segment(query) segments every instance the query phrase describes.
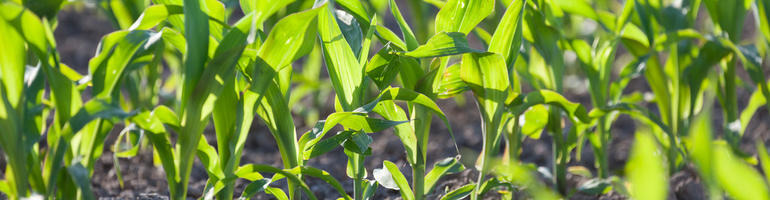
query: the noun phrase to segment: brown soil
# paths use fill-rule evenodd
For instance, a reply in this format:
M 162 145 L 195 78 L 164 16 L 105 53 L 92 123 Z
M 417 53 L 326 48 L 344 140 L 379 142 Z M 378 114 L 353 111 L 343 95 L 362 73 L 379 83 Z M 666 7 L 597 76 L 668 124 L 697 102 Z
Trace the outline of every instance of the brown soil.
M 111 152 L 106 148 L 104 153 L 96 165 L 92 180 L 93 189 L 98 197 L 106 199 L 167 199 L 168 192 L 163 169 L 152 164 L 152 154 L 149 148 L 143 149 L 137 157 L 119 160 L 125 185 L 120 187 L 115 170 Z M 59 23 L 56 34 L 63 62 L 71 66 L 81 73 L 87 73 L 87 62 L 93 56 L 100 37 L 112 31 L 110 23 L 93 9 L 74 10 L 70 8 L 62 11 L 59 15 Z M 479 152 L 482 141 L 479 114 L 471 98 L 466 94 L 467 103 L 459 105 L 453 100 L 440 100 L 440 107 L 447 113 L 456 137 L 458 146 L 464 151 Z M 242 157 L 241 164 L 252 163 L 269 164 L 277 167 L 281 166 L 280 156 L 272 136 L 260 121 L 256 120 L 248 137 Z M 382 160 L 389 160 L 400 166 L 407 179 L 411 179 L 411 173 L 406 160 L 404 150 L 398 138 L 389 131 L 372 134 L 375 142 L 371 144 L 373 155 L 366 160 L 366 167 L 370 174 L 373 169 L 382 167 Z M 610 170 L 621 176 L 633 139 L 634 122 L 626 117 L 621 117 L 614 125 L 612 133 L 613 137 L 610 149 Z M 671 179 L 671 194 L 668 199 L 705 199 L 705 191 L 695 171 L 688 168 L 674 174 Z M 432 164 L 437 160 L 456 155 L 455 148 L 446 128 L 439 120 L 434 120 L 428 152 L 428 163 Z M 525 139 L 522 156 L 523 161 L 550 168 L 552 163 L 551 137 L 545 134 L 540 140 Z M 352 183 L 345 175 L 346 156 L 338 149 L 309 161 L 310 166 L 326 170 L 343 183 L 343 187 L 352 190 Z M 475 181 L 478 172 L 470 169 L 462 172 L 444 177 L 428 199 L 438 199 L 445 192 Z M 750 124 L 744 137 L 745 150 L 753 153 L 753 141 L 759 140 L 768 141 L 768 124 L 764 123 L 769 117 L 765 110 L 758 112 L 758 120 Z M 204 168 L 197 161 L 192 171 L 188 197 L 197 198 L 201 196 L 207 178 Z M 308 184 L 319 199 L 329 199 L 337 197 L 336 191 L 320 180 L 309 179 Z M 583 166 L 595 172 L 590 145 L 586 143 L 581 161 L 574 160 L 569 164 Z M 621 195 L 613 192 L 602 195 L 591 195 L 578 192 L 572 195 L 570 199 L 624 199 Z M 380 188 L 373 199 L 400 199 L 399 192 Z M 637 91 L 649 90 L 643 80 L 634 80 L 628 90 Z M 587 94 L 568 94 L 568 99 L 577 100 L 585 105 L 590 105 Z M 588 179 L 570 174 L 571 185 L 578 185 Z M 236 197 L 248 182 L 239 179 L 237 183 Z M 310 128 L 306 125 L 299 125 L 297 133 L 303 133 Z M 210 142 L 214 144 L 213 130 L 205 133 Z M 271 199 L 267 195 L 259 194 L 256 199 Z M 114 133 L 105 146 L 109 147 L 114 140 Z M 494 191 L 487 199 L 498 199 Z M 325 111 L 321 116 L 330 113 L 329 107 Z M 743 94 L 743 99 L 748 99 L 748 94 Z

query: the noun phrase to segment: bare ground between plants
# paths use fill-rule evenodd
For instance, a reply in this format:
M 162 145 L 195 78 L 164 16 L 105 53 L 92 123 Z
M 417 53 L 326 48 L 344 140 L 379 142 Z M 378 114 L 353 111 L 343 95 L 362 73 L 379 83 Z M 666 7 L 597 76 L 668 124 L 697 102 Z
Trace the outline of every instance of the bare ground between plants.
M 92 180 L 93 191 L 101 199 L 167 199 L 168 192 L 164 171 L 158 166 L 153 166 L 151 149 L 143 149 L 137 157 L 119 160 L 124 182 L 123 188 L 119 184 L 110 148 L 116 134 L 112 134 L 105 145 L 105 152 L 96 164 Z M 110 24 L 93 9 L 75 10 L 71 8 L 62 11 L 59 16 L 59 27 L 56 32 L 56 36 L 63 61 L 82 73 L 86 72 L 88 60 L 92 55 L 100 38 L 111 31 Z M 462 106 L 451 100 L 443 100 L 439 102 L 442 109 L 447 113 L 456 136 L 457 144 L 463 151 L 478 152 L 482 144 L 479 114 L 470 97 L 465 99 L 469 101 Z M 252 163 L 269 164 L 277 167 L 281 165 L 280 156 L 273 138 L 261 122 L 255 121 L 243 152 L 241 164 Z M 373 156 L 367 158 L 366 167 L 370 174 L 373 169 L 382 167 L 382 160 L 390 160 L 400 166 L 407 179 L 411 179 L 411 173 L 406 161 L 404 150 L 398 138 L 389 131 L 372 134 L 374 141 L 371 146 L 373 150 Z M 622 118 L 613 126 L 613 137 L 610 149 L 610 169 L 616 174 L 621 175 L 626 162 L 633 139 L 634 122 L 627 118 Z M 688 168 L 671 175 L 669 199 L 705 199 L 705 191 L 694 169 Z M 428 163 L 433 163 L 440 159 L 457 155 L 447 128 L 441 123 L 434 119 L 428 152 Z M 538 140 L 526 139 L 523 146 L 522 159 L 527 162 L 550 168 L 552 160 L 551 137 L 545 134 Z M 338 149 L 309 161 L 310 166 L 326 170 L 343 183 L 343 187 L 350 191 L 352 183 L 345 175 L 346 156 Z M 747 127 L 747 134 L 743 138 L 743 150 L 754 154 L 754 141 L 761 140 L 767 143 L 770 130 L 767 111 L 760 110 L 757 118 Z M 428 199 L 438 199 L 446 191 L 460 187 L 476 180 L 477 172 L 469 169 L 460 173 L 449 175 L 441 179 L 432 194 L 428 195 Z M 192 171 L 188 197 L 197 198 L 202 195 L 207 177 L 204 168 L 197 161 Z M 308 179 L 308 184 L 319 199 L 332 199 L 338 197 L 337 192 L 321 180 Z M 585 150 L 580 161 L 573 160 L 569 166 L 583 166 L 595 172 L 592 155 L 589 144 L 585 144 Z M 623 199 L 624 197 L 613 192 L 599 196 L 577 192 L 570 196 L 571 199 Z M 380 188 L 375 195 L 374 199 L 400 199 L 399 192 Z M 570 188 L 575 188 L 589 178 L 569 174 Z M 588 105 L 589 101 L 587 94 L 566 94 L 569 99 Z M 649 91 L 643 81 L 633 81 L 628 90 L 641 91 Z M 236 196 L 240 195 L 247 182 L 240 179 L 237 184 Z M 715 128 L 719 128 L 721 116 L 713 116 Z M 499 194 L 492 192 L 484 199 L 499 199 Z M 298 126 L 298 134 L 308 130 L 308 125 Z M 213 133 L 210 129 L 204 134 L 213 142 Z M 256 199 L 271 199 L 271 197 L 260 193 Z M 742 99 L 748 99 L 748 94 L 741 94 Z

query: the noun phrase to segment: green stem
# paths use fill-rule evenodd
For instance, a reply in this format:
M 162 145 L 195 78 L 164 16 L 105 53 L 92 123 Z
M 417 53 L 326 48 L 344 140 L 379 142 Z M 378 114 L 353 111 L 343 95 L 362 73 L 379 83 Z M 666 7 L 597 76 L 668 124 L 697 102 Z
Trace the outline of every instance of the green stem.
M 423 106 L 419 105 L 414 105 L 412 114 L 413 124 L 417 141 L 417 158 L 414 165 L 412 167 L 413 172 L 412 185 L 416 200 L 423 200 L 425 192 L 425 178 L 424 180 L 427 158 L 427 146 L 429 139 L 430 128 L 432 116 L 431 111 Z
M 548 129 L 552 133 L 553 139 L 553 153 L 554 165 L 553 172 L 557 189 L 561 195 L 567 195 L 566 175 L 567 159 L 567 154 L 565 142 L 563 138 L 561 129 L 560 111 L 557 109 L 551 109 L 549 114 L 549 118 Z
M 513 126 L 512 130 L 508 132 L 506 144 L 507 150 L 507 156 L 509 165 L 512 165 L 516 163 L 519 159 L 519 154 L 518 154 L 521 147 L 521 134 L 519 128 L 519 117 L 517 116 L 512 119 L 513 121 Z
M 605 129 L 606 117 L 602 117 L 599 122 L 598 132 L 600 139 L 600 145 L 599 149 L 595 153 L 597 160 L 599 169 L 598 174 L 599 178 L 609 178 L 609 161 L 608 163 L 609 157 L 609 141 L 611 137 L 608 130 Z
M 421 200 L 425 199 L 425 163 L 423 162 L 418 161 L 418 163 L 414 166 L 412 168 L 413 175 L 412 179 L 413 185 L 413 189 L 415 196 L 415 200 Z
M 735 58 L 732 58 L 727 65 L 727 69 L 724 73 L 725 97 L 725 108 L 724 108 L 726 124 L 726 133 L 725 135 L 727 140 L 731 146 L 735 147 L 739 146 L 740 141 L 739 137 L 739 133 L 730 128 L 729 129 L 730 123 L 736 122 L 738 118 L 738 111 L 736 89 L 736 71 L 735 66 L 736 62 Z
M 352 152 L 348 154 L 351 161 L 355 169 L 353 169 L 354 181 L 354 200 L 364 200 L 364 193 L 365 187 L 366 182 L 364 180 L 364 176 L 366 172 L 364 164 L 365 156 L 360 154 Z

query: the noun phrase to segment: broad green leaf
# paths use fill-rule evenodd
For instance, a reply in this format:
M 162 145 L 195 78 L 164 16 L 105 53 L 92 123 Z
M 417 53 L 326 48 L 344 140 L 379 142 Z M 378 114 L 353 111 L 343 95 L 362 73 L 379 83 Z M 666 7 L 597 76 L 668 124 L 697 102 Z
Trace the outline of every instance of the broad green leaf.
M 765 172 L 770 171 L 770 155 L 768 155 L 768 153 L 767 149 L 764 144 L 763 141 L 757 141 L 756 144 L 759 159 L 761 163 L 762 171 Z M 770 181 L 770 175 L 766 174 L 765 175 L 766 181 Z
M 446 68 L 442 77 L 438 88 L 437 93 L 438 98 L 444 99 L 453 97 L 463 93 L 470 89 L 463 81 L 461 77 L 461 67 L 457 63 Z
M 556 0 L 555 3 L 557 3 L 559 8 L 561 8 L 563 11 L 579 15 L 590 19 L 597 20 L 598 16 L 594 8 L 591 7 L 590 3 L 584 0 Z
M 27 178 L 29 173 L 28 168 L 24 161 L 27 154 L 32 148 L 26 146 L 24 141 L 25 129 L 23 125 L 24 115 L 24 100 L 25 84 L 24 80 L 26 60 L 26 53 L 24 41 L 20 32 L 12 27 L 5 19 L 0 19 L 0 43 L 4 44 L 0 51 L 0 82 L 0 100 L 3 104 L 0 108 L 0 129 L 3 129 L 6 134 L 0 135 L 0 145 L 7 160 L 5 166 L 8 168 L 5 173 L 7 182 L 6 189 L 8 198 L 17 198 L 25 196 L 29 187 Z M 7 12 L 3 6 L 0 11 Z
M 326 153 L 340 146 L 344 142 L 351 137 L 352 134 L 357 132 L 355 131 L 343 131 L 339 132 L 335 135 L 323 140 L 321 140 L 317 143 L 308 148 L 311 148 L 305 151 L 303 155 L 305 160 L 313 158 Z
M 379 25 L 375 27 L 376 31 L 376 34 L 380 40 L 383 45 L 385 45 L 389 43 L 391 43 L 400 49 L 407 49 L 407 44 L 403 41 L 394 33 L 389 29 L 386 27 Z M 416 45 L 412 48 L 418 48 L 416 47 L 420 44 L 414 44 Z
M 288 171 L 296 175 L 306 175 L 318 178 L 329 184 L 340 194 L 342 199 L 351 200 L 351 197 L 345 193 L 345 191 L 340 182 L 336 180 L 333 176 L 326 171 L 311 167 L 306 167 L 296 167 Z
M 668 173 L 666 169 L 666 163 L 663 156 L 663 151 L 659 148 L 655 139 L 650 133 L 637 133 L 635 143 L 633 147 L 629 162 L 626 166 L 627 175 L 631 183 L 632 195 L 635 199 L 645 200 L 664 199 L 668 196 Z
M 743 22 L 746 14 L 751 4 L 751 1 L 747 0 L 726 1 L 714 0 L 704 0 L 704 4 L 705 4 L 713 23 L 719 26 L 721 30 L 726 32 L 732 41 L 737 41 L 741 36 L 743 23 L 735 23 L 738 22 Z
M 441 200 L 459 200 L 464 199 L 469 196 L 472 192 L 476 185 L 474 184 L 468 184 L 456 189 L 449 192 L 443 196 L 442 196 Z
M 404 200 L 414 200 L 414 194 L 411 189 L 406 179 L 397 166 L 393 163 L 389 161 L 385 160 L 383 163 L 383 168 L 376 169 L 373 171 L 375 179 L 383 186 L 389 189 L 398 190 Z
M 324 57 L 331 81 L 341 105 L 344 111 L 349 111 L 361 104 L 363 91 L 362 84 L 364 80 L 364 66 L 360 66 L 357 57 L 352 50 L 346 41 L 342 40 L 343 36 L 338 25 L 331 8 L 327 6 L 319 12 L 318 28 L 323 49 Z
M 770 1 L 766 0 L 756 0 L 756 8 L 757 16 L 759 23 L 759 28 L 764 37 L 766 41 L 770 39 L 770 15 L 768 15 L 768 12 L 770 12 Z
M 580 104 L 571 102 L 558 93 L 548 90 L 540 90 L 538 91 L 531 92 L 526 95 L 521 95 L 516 97 L 509 103 L 509 107 L 514 114 L 517 115 L 524 113 L 529 107 L 539 104 L 547 104 L 560 107 L 563 110 L 569 115 L 572 121 L 577 122 L 590 122 L 589 116 L 584 107 Z
M 364 115 L 358 112 L 338 112 L 330 115 L 324 120 L 318 122 L 312 130 L 306 133 L 300 138 L 299 143 L 300 147 L 303 151 L 307 151 L 321 139 L 329 130 L 337 125 L 341 125 L 347 129 L 352 130 L 362 130 L 367 133 L 374 133 L 405 122 L 403 121 L 394 121 L 371 118 Z
M 263 22 L 271 16 L 282 8 L 294 2 L 296 0 L 239 0 L 241 9 L 245 15 L 253 13 L 254 19 L 253 24 L 258 27 L 261 27 Z
M 542 16 L 538 11 L 534 10 L 530 7 L 526 7 L 531 10 L 524 11 L 524 21 L 522 29 L 522 36 L 534 45 L 530 50 L 528 65 L 519 73 L 531 78 L 530 83 L 537 89 L 549 89 L 559 91 L 563 88 L 563 83 L 564 63 L 562 50 L 559 47 L 559 41 L 561 37 L 557 24 L 547 24 L 548 20 L 547 16 Z M 555 6 L 546 6 L 550 8 Z
M 369 15 L 364 7 L 362 3 L 362 1 L 356 0 L 336 0 L 338 1 L 334 1 L 343 8 L 350 12 L 362 25 L 369 26 L 370 24 L 370 20 Z
M 196 154 L 199 159 L 205 168 L 208 175 L 211 179 L 220 180 L 225 178 L 224 173 L 221 168 L 219 164 L 219 157 L 215 148 L 209 145 L 205 138 L 201 137 L 198 144 Z
M 378 185 L 376 181 L 374 180 L 368 180 L 365 184 L 363 195 L 363 200 L 372 200 L 375 193 L 378 187 Z
M 274 173 L 276 176 L 285 177 L 291 181 L 299 184 L 300 188 L 302 188 L 305 193 L 310 199 L 315 200 L 317 199 L 310 189 L 305 183 L 305 182 L 300 179 L 289 170 L 283 170 L 268 165 L 254 164 L 249 164 L 242 166 L 237 170 L 241 172 L 236 174 L 242 174 L 251 172 Z M 272 178 L 273 181 L 277 181 L 281 178 Z M 278 194 L 274 196 L 279 196 Z M 275 191 L 270 191 L 273 192 Z
M 509 82 L 507 69 L 504 59 L 499 54 L 489 53 L 472 53 L 463 55 L 461 66 L 461 78 L 470 88 L 473 92 L 477 102 L 482 119 L 483 135 L 483 147 L 482 156 L 480 161 L 481 165 L 482 176 L 486 175 L 487 170 L 489 170 L 491 159 L 498 147 L 497 142 L 501 137 L 506 119 L 506 110 L 505 106 L 506 100 L 511 92 Z
M 768 189 L 767 184 L 759 172 L 757 172 L 754 168 L 732 153 L 730 149 L 725 144 L 716 144 L 713 146 L 714 154 L 713 167 L 716 178 L 720 185 L 730 197 L 741 200 L 758 199 L 765 199 L 769 198 Z
M 404 48 L 407 50 L 413 50 L 417 48 L 419 44 L 414 34 L 402 15 L 395 1 L 396 0 L 389 0 L 390 9 L 391 13 L 396 19 L 401 30 L 402 36 L 406 42 L 406 46 L 401 46 L 402 50 Z
M 363 46 L 364 34 L 357 20 L 352 16 L 348 13 L 342 10 L 335 10 L 335 18 L 344 37 L 353 52 L 354 55 L 361 55 L 361 51 Z
M 740 114 L 741 129 L 740 133 L 743 134 L 754 116 L 754 115 L 759 108 L 766 104 L 766 100 L 762 94 L 760 90 L 756 90 L 751 95 L 748 103 L 744 109 Z
M 445 175 L 456 173 L 463 171 L 465 168 L 456 158 L 452 157 L 448 157 L 435 163 L 432 169 L 425 177 L 425 190 L 424 188 L 425 195 L 429 194 L 436 185 L 441 178 Z
M 257 193 L 263 191 L 268 187 L 271 182 L 271 179 L 264 178 L 266 179 L 260 179 L 252 182 L 247 185 L 244 189 L 241 195 L 238 199 L 241 200 L 248 200 Z
M 502 55 L 507 65 L 511 67 L 517 57 L 522 38 L 521 33 L 521 29 L 522 17 L 527 0 L 513 0 L 507 8 L 490 41 L 488 51 Z M 513 68 L 509 67 L 511 73 Z
M 548 122 L 548 116 L 549 112 L 547 107 L 542 105 L 535 105 L 525 110 L 522 116 L 519 116 L 519 123 L 521 127 L 521 133 L 533 139 L 539 139 L 541 135 L 543 130 Z
M 176 5 L 169 5 L 161 4 L 159 5 L 154 5 L 146 8 L 136 21 L 127 29 L 130 30 L 144 30 L 149 29 L 157 25 L 168 18 L 170 15 L 181 14 L 184 12 L 182 6 Z
M 202 113 L 203 105 L 209 95 L 207 90 L 202 94 L 194 94 L 196 90 L 204 90 L 210 87 L 201 79 L 210 79 L 213 83 L 213 77 L 217 71 L 210 68 L 205 68 L 208 59 L 209 43 L 209 30 L 208 15 L 204 12 L 200 1 L 196 0 L 183 0 L 184 22 L 185 35 L 187 51 L 184 57 L 183 72 L 183 84 L 181 90 L 181 103 L 180 107 L 183 108 L 181 123 L 181 133 L 177 143 L 179 148 L 175 151 L 180 154 L 175 163 L 178 168 L 179 177 L 175 182 L 168 184 L 182 185 L 177 189 L 175 194 L 170 194 L 175 198 L 185 198 L 187 191 L 188 182 L 193 163 L 194 156 L 194 152 L 198 145 L 204 128 L 208 121 L 208 113 Z M 204 70 L 210 72 L 204 75 Z M 210 78 L 201 78 L 208 75 Z
M 448 32 L 460 32 L 466 35 L 477 26 L 476 25 L 489 15 L 494 11 L 494 0 L 448 0 L 444 6 L 440 10 L 437 14 L 435 21 L 435 33 Z
M 443 32 L 437 34 L 428 40 L 425 44 L 420 46 L 412 51 L 401 53 L 403 55 L 416 58 L 426 58 L 439 57 L 460 54 L 473 52 L 476 53 L 482 52 L 482 51 L 474 49 L 469 46 L 464 34 L 457 32 Z
M 78 161 L 75 162 L 66 168 L 69 175 L 81 191 L 83 196 L 81 198 L 89 200 L 96 199 L 96 198 L 91 190 L 91 182 L 89 176 L 89 171 Z M 19 177 L 22 178 L 27 178 L 25 177 Z
M 343 143 L 343 147 L 348 151 L 360 154 L 366 154 L 367 150 L 369 149 L 369 145 L 373 142 L 373 139 L 365 132 L 359 131 L 354 133 Z
M 93 93 L 99 98 L 106 98 L 110 96 L 117 87 L 118 82 L 122 77 L 127 68 L 135 58 L 144 53 L 151 52 L 150 50 L 162 35 L 161 33 L 154 33 L 150 31 L 121 31 L 112 33 L 104 38 L 100 46 L 98 55 L 89 61 L 89 67 L 92 75 Z
M 417 155 L 418 151 L 417 146 L 417 139 L 413 129 L 410 123 L 405 123 L 394 126 L 394 133 L 400 140 L 403 145 L 406 152 L 407 159 L 409 163 L 413 163 L 417 162 Z M 408 114 L 394 101 L 389 101 L 385 100 L 387 101 L 382 101 L 376 105 L 373 111 L 379 114 L 385 119 L 395 121 L 409 121 Z
M 283 161 L 284 167 L 289 168 L 295 167 L 301 163 L 302 158 L 301 156 L 302 150 L 298 145 L 296 135 L 296 128 L 289 108 L 285 98 L 275 82 L 270 82 L 264 94 L 257 94 L 265 96 L 261 100 L 257 112 L 260 117 L 263 121 L 267 125 L 277 144 Z
M 301 12 L 292 14 L 278 21 L 257 53 L 260 58 L 261 58 L 276 72 L 289 65 L 293 61 L 307 54 L 312 50 L 315 39 L 316 25 L 318 13 L 324 10 L 328 6 L 324 6 Z
M 390 54 L 391 51 L 393 51 L 391 45 L 393 43 L 388 43 L 373 56 L 369 61 L 366 66 L 366 72 L 368 77 L 374 81 L 377 87 L 381 89 L 384 89 L 390 86 L 390 85 L 399 73 L 400 65 L 402 60 L 407 61 L 405 60 L 409 58 L 401 58 L 396 55 Z

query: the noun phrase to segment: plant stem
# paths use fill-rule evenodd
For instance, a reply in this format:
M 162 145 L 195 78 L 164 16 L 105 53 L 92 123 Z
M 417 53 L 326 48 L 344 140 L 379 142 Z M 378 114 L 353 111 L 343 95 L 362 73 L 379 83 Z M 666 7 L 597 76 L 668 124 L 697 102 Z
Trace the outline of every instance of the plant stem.
M 553 149 L 554 169 L 553 167 L 555 182 L 558 190 L 560 194 L 565 195 L 567 194 L 566 176 L 567 154 L 565 142 L 563 138 L 561 125 L 560 114 L 560 109 L 553 107 L 549 113 L 549 117 L 548 130 L 552 133 L 553 139 Z
M 509 165 L 509 166 L 513 164 L 519 160 L 519 154 L 518 154 L 521 147 L 521 134 L 519 128 L 519 116 L 517 116 L 512 119 L 513 121 L 513 129 L 509 132 L 508 132 L 506 144 L 507 150 L 507 157 Z
M 431 111 L 423 106 L 419 105 L 414 105 L 411 113 L 413 121 L 414 130 L 417 141 L 417 158 L 412 168 L 413 171 L 412 184 L 416 200 L 423 200 L 425 192 L 425 178 L 424 180 L 427 158 L 427 144 L 429 140 L 430 128 L 432 116 Z
M 426 197 L 424 197 L 425 191 L 425 163 L 421 161 L 418 160 L 418 162 L 416 165 L 412 166 L 413 177 L 412 178 L 413 185 L 413 189 L 415 196 L 415 200 L 422 200 Z
M 598 176 L 603 179 L 609 177 L 609 141 L 611 137 L 609 134 L 609 130 L 605 130 L 605 124 L 608 117 L 602 117 L 599 122 L 598 129 L 600 140 L 600 147 L 597 152 L 595 149 L 595 153 L 597 160 L 599 169 L 598 172 Z
M 725 118 L 727 125 L 725 137 L 732 147 L 736 147 L 739 145 L 740 139 L 739 133 L 730 128 L 730 124 L 737 121 L 738 117 L 737 111 L 738 109 L 737 105 L 736 84 L 736 71 L 735 67 L 736 61 L 734 57 L 728 62 L 726 71 L 724 72 L 725 98 L 725 106 L 724 110 L 725 114 Z
M 351 153 L 345 153 L 349 155 L 348 159 L 352 161 L 351 165 L 355 167 L 352 171 L 354 178 L 353 177 L 354 182 L 353 186 L 354 192 L 354 200 L 364 200 L 364 191 L 365 187 L 364 174 L 366 173 L 364 164 L 365 156 L 357 153 L 349 152 Z

